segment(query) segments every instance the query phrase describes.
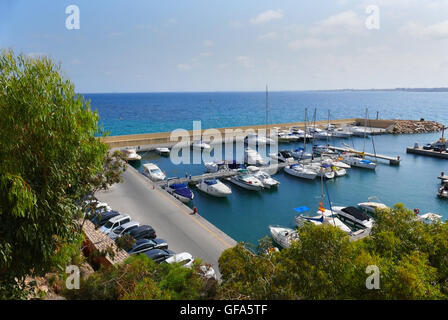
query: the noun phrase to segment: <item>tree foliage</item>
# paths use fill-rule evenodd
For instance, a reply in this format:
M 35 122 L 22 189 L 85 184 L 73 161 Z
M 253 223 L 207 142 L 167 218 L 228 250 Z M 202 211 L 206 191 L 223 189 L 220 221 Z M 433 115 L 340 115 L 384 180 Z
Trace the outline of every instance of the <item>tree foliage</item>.
M 107 146 L 94 136 L 103 134 L 98 124 L 98 114 L 91 111 L 89 103 L 76 93 L 73 84 L 62 76 L 61 68 L 45 57 L 31 58 L 24 55 L 15 55 L 13 51 L 2 50 L 0 54 L 0 153 L 0 289 L 0 297 L 14 297 L 14 292 L 6 288 L 21 288 L 25 275 L 41 275 L 55 266 L 55 254 L 66 251 L 60 248 L 78 242 L 79 234 L 75 220 L 80 213 L 76 201 L 96 188 L 102 187 L 109 174 L 104 174 L 104 163 L 107 153 Z M 56 264 L 61 265 L 60 259 Z
M 219 297 L 237 299 L 417 299 L 448 299 L 448 223 L 436 223 L 430 224 L 415 220 L 415 213 L 398 203 L 394 208 L 378 211 L 376 222 L 370 237 L 356 241 L 351 241 L 348 235 L 332 225 L 315 226 L 310 224 L 299 228 L 299 241 L 293 243 L 291 247 L 269 255 L 262 250 L 256 255 L 241 244 L 224 252 L 218 260 L 223 280 L 219 290 Z M 380 274 L 380 289 L 367 289 L 366 284 L 367 277 L 371 274 L 366 273 L 367 266 L 377 266 Z

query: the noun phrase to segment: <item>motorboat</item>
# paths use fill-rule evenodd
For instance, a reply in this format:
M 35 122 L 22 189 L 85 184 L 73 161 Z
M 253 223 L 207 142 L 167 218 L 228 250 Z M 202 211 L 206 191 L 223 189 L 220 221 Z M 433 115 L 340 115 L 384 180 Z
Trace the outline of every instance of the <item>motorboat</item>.
M 314 145 L 313 147 L 313 151 L 314 153 L 319 155 L 326 154 L 332 155 L 337 153 L 326 146 L 324 145 Z
M 159 147 L 155 149 L 157 153 L 163 156 L 168 156 L 170 153 L 170 149 L 165 147 Z
M 335 166 L 333 166 L 331 167 L 333 172 L 334 172 L 336 177 L 338 177 L 345 176 L 347 173 L 346 169 Z
M 382 203 L 378 202 L 370 201 L 377 197 L 369 197 L 368 201 L 366 202 L 358 203 L 357 206 L 361 209 L 367 212 L 367 213 L 374 214 L 377 209 L 381 210 L 386 209 L 390 208 L 389 207 Z
M 184 203 L 187 203 L 194 199 L 194 195 L 192 191 L 189 189 L 185 183 L 173 183 L 175 184 L 171 184 L 166 187 L 166 191 Z
M 196 150 L 210 150 L 211 148 L 211 146 L 203 141 L 201 140 L 194 140 L 192 144 L 192 148 Z
M 142 157 L 139 155 L 137 153 L 135 148 L 129 148 L 122 150 L 123 156 L 124 154 L 124 159 L 127 161 L 137 161 L 141 160 Z
M 325 164 L 338 167 L 338 168 L 349 169 L 351 168 L 351 166 L 339 160 L 342 160 L 342 158 L 334 159 L 326 157 L 325 156 L 322 160 L 322 164 Z
M 365 213 L 354 207 L 350 206 L 351 207 L 332 207 L 332 209 L 344 223 L 348 224 L 356 228 L 372 228 L 374 221 L 374 219 Z
M 367 128 L 354 126 L 350 128 L 351 134 L 357 136 L 361 136 L 361 137 L 366 135 L 370 135 L 373 131 L 371 128 Z
M 315 139 L 326 139 L 331 138 L 331 134 L 322 129 L 315 127 L 314 128 L 313 126 L 308 128 L 308 133 Z
M 232 193 L 231 189 L 226 185 L 219 180 L 217 179 L 203 179 L 197 184 L 197 188 L 202 191 L 210 195 L 217 197 L 226 197 Z
M 165 173 L 155 164 L 153 163 L 145 163 L 147 164 L 143 164 L 143 174 L 153 181 L 161 181 L 165 179 L 166 177 Z
M 280 130 L 282 131 L 274 130 L 273 131 L 272 135 L 271 133 L 271 138 L 278 141 L 279 142 L 287 142 L 298 141 L 298 137 L 297 137 L 289 132 L 288 131 Z
M 301 160 L 308 159 L 310 159 L 314 156 L 310 153 L 306 153 L 304 149 L 300 147 L 291 152 L 291 154 L 293 157 L 293 158 Z
M 331 179 L 335 178 L 336 175 L 332 168 L 332 166 L 324 164 L 318 163 L 311 163 L 310 166 L 310 168 L 314 170 L 317 174 L 318 177 L 323 177 L 327 179 Z
M 277 187 L 280 183 L 280 182 L 274 179 L 267 173 L 261 170 L 256 171 L 258 172 L 253 173 L 253 176 L 260 180 L 265 188 Z
M 444 184 L 439 188 L 437 193 L 438 197 L 443 198 L 448 198 L 448 184 L 444 183 L 446 184 Z
M 317 172 L 310 166 L 306 166 L 302 164 L 291 164 L 293 165 L 286 166 L 284 169 L 285 172 L 291 175 L 301 178 L 312 180 L 316 178 L 317 174 Z
M 315 225 L 319 225 L 328 224 L 332 225 L 349 234 L 353 231 L 346 225 L 330 210 L 325 209 L 324 211 L 318 211 L 316 216 L 310 216 L 300 215 L 296 216 L 294 220 L 296 225 L 300 227 L 305 223 L 312 223 Z
M 342 128 L 330 127 L 332 128 L 328 128 L 327 130 L 330 135 L 335 138 L 348 138 L 352 136 L 353 134 L 353 133 L 347 130 L 345 130 Z
M 267 137 L 255 134 L 249 134 L 245 137 L 244 142 L 245 144 L 253 146 L 260 145 L 276 144 L 275 140 Z
M 426 214 L 418 215 L 417 216 L 416 220 L 421 221 L 427 223 L 434 223 L 441 222 L 442 220 L 442 216 L 438 214 L 432 213 L 424 213 Z
M 230 182 L 231 182 L 239 186 L 248 190 L 258 191 L 262 190 L 263 186 L 263 184 L 260 180 L 256 178 L 246 169 L 239 169 L 236 175 L 230 178 Z
M 235 170 L 242 169 L 244 166 L 240 163 L 236 162 L 235 160 L 229 161 L 224 160 L 222 161 L 208 162 L 204 163 L 207 172 L 212 173 L 217 172 L 223 170 Z
M 275 153 L 269 154 L 269 156 L 273 159 L 283 163 L 287 162 L 289 163 L 294 161 L 294 159 L 291 152 L 287 150 L 282 150 L 275 154 Z
M 277 244 L 283 248 L 289 248 L 293 241 L 295 241 L 299 240 L 299 237 L 297 231 L 289 228 L 278 226 L 269 226 L 269 229 L 272 237 Z
M 352 155 L 353 156 L 347 156 L 343 157 L 343 162 L 350 165 L 350 166 L 355 167 L 370 169 L 375 170 L 376 168 L 376 163 L 365 159 L 361 157 Z
M 267 163 L 265 159 L 254 149 L 250 148 L 246 148 L 244 154 L 244 162 L 250 165 L 257 165 L 255 166 L 262 165 L 266 165 Z

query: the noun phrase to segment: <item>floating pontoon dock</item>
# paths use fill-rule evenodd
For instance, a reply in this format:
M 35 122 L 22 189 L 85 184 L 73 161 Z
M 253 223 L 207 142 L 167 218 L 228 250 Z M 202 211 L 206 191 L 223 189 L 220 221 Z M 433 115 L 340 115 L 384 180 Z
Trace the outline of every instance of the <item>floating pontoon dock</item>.
M 387 160 L 389 161 L 391 165 L 399 165 L 401 160 L 399 156 L 395 157 L 388 156 L 384 155 L 368 153 L 369 152 L 364 152 L 349 148 L 338 147 L 332 146 L 328 146 L 328 148 L 337 151 L 346 152 L 350 152 L 360 154 L 364 154 L 364 156 L 366 156 L 374 158 Z

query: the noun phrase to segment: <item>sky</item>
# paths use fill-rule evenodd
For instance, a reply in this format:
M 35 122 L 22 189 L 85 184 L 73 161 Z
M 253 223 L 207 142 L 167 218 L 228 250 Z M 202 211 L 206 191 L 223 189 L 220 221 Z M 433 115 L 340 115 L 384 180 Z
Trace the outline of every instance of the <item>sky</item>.
M 97 0 L 93 1 L 75 0 L 0 0 L 0 46 L 31 56 L 47 55 L 60 64 L 65 74 L 74 83 L 77 91 L 83 93 L 110 92 L 263 91 L 267 83 L 271 91 L 298 90 L 359 89 L 409 87 L 448 87 L 448 1 L 444 0 L 234 0 L 132 0 Z M 66 7 L 76 5 L 79 9 L 79 29 L 70 30 L 66 28 Z M 374 5 L 376 15 L 366 9 Z

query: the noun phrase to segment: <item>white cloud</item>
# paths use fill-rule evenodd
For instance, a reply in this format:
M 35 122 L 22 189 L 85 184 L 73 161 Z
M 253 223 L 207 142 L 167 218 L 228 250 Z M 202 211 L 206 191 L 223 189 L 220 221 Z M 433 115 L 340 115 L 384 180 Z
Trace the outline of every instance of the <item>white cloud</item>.
M 443 39 L 448 38 L 448 20 L 435 24 L 426 26 L 412 22 L 404 26 L 399 31 L 404 32 L 416 37 L 424 38 L 428 38 Z
M 239 56 L 235 58 L 235 61 L 240 65 L 246 68 L 250 69 L 254 67 L 253 63 L 251 58 L 247 56 Z
M 214 44 L 215 43 L 209 40 L 206 40 L 202 42 L 203 46 L 208 47 L 212 47 Z
M 343 33 L 354 34 L 360 34 L 366 31 L 365 23 L 365 19 L 361 18 L 355 11 L 349 10 L 340 13 L 329 17 L 316 23 L 314 27 L 310 29 L 312 34 L 339 34 Z
M 183 71 L 188 71 L 192 69 L 192 66 L 188 64 L 178 64 L 177 67 L 178 70 Z
M 274 40 L 278 38 L 278 34 L 275 32 L 269 32 L 269 33 L 262 35 L 257 38 L 260 40 Z
M 300 39 L 289 42 L 288 45 L 289 48 L 297 50 L 298 49 L 317 49 L 338 46 L 346 42 L 345 41 L 345 40 L 341 38 L 322 39 L 318 38 L 308 37 L 309 38 Z
M 281 19 L 283 18 L 283 14 L 281 10 L 277 9 L 279 10 L 268 10 L 261 13 L 255 18 L 250 20 L 251 23 L 253 24 L 257 24 L 269 22 L 269 21 L 277 19 Z
M 210 52 L 201 52 L 199 55 L 202 57 L 208 57 L 212 55 L 212 53 Z

